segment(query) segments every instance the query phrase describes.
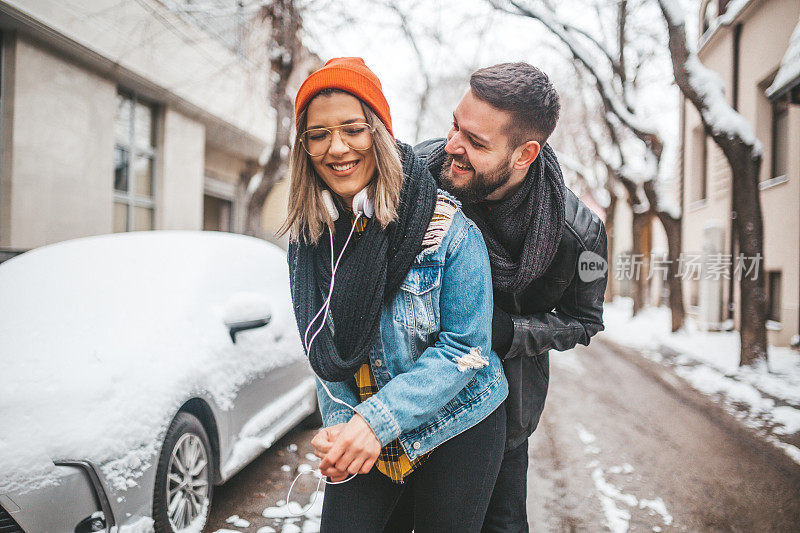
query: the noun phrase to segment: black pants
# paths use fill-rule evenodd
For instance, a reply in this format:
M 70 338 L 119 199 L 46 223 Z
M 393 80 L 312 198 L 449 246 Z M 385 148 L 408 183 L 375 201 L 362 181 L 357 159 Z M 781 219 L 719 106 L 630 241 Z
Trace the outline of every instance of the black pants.
M 506 428 L 506 407 L 502 405 L 478 424 L 438 446 L 424 464 L 407 477 L 404 484 L 397 484 L 374 468 L 366 475 L 358 475 L 349 482 L 338 485 L 326 485 L 321 521 L 321 533 L 340 532 L 409 532 L 413 529 L 415 533 L 436 532 L 479 532 L 503 457 Z
M 520 533 L 529 531 L 526 508 L 527 492 L 526 487 L 528 463 L 528 443 L 527 438 L 521 445 L 505 453 L 501 467 L 483 524 L 482 533 Z

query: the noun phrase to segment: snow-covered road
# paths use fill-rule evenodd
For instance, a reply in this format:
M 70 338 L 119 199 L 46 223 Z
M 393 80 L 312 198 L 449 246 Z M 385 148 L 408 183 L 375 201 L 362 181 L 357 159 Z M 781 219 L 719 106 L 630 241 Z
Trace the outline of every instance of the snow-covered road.
M 728 415 L 719 407 L 716 414 L 697 406 L 712 401 L 678 377 L 671 376 L 668 387 L 645 370 L 646 365 L 672 372 L 646 359 L 616 352 L 611 346 L 596 340 L 589 347 L 551 354 L 550 390 L 543 418 L 530 443 L 528 508 L 531 532 L 623 531 L 795 531 L 800 519 L 800 470 L 789 460 L 777 464 L 775 457 L 783 457 L 763 442 L 741 438 L 739 422 L 720 423 L 714 416 Z M 318 529 L 318 508 L 299 518 L 276 518 L 295 473 L 317 464 L 309 454 L 313 430 L 294 430 L 217 491 L 208 531 L 236 531 L 252 533 L 275 531 L 310 532 Z M 305 505 L 317 484 L 311 476 L 302 477 L 291 499 Z
M 291 431 L 224 485 L 216 488 L 208 524 L 204 530 L 211 533 L 247 532 L 252 533 L 313 533 L 319 531 L 319 519 L 323 498 L 322 492 L 314 497 L 318 479 L 311 474 L 301 476 L 292 491 L 288 506 L 286 500 L 290 485 L 297 474 L 317 468 L 318 460 L 311 454 L 312 448 L 310 442 L 317 430 L 298 427 Z M 313 498 L 315 505 L 309 506 Z
M 651 377 L 638 365 L 601 342 L 593 342 L 591 347 L 551 354 L 550 391 L 542 421 L 530 442 L 530 455 L 528 507 L 531 531 L 696 531 L 795 531 L 800 517 L 800 469 L 787 471 L 730 429 L 730 425 L 720 424 L 682 394 L 700 394 L 676 377 L 674 387 L 682 387 L 680 396 Z

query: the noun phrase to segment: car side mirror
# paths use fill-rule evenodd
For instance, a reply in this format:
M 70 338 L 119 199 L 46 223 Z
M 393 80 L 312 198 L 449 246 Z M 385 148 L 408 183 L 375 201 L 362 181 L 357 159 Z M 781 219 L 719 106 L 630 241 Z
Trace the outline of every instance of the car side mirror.
M 228 329 L 232 342 L 236 344 L 236 334 L 242 331 L 263 327 L 269 324 L 271 320 L 271 311 L 268 298 L 264 294 L 251 292 L 240 292 L 232 295 L 228 300 L 225 306 L 223 321 Z

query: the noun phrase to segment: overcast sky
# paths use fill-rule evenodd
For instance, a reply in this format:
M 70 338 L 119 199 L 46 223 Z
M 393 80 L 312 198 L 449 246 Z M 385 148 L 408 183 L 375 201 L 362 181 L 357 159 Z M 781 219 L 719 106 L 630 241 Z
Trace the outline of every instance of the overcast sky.
M 452 111 L 466 89 L 468 74 L 476 68 L 506 61 L 524 60 L 547 72 L 560 92 L 572 90 L 576 82 L 574 72 L 559 43 L 536 21 L 493 12 L 484 0 L 436 1 L 405 0 L 396 2 L 407 15 L 407 23 L 416 36 L 427 66 L 437 77 L 450 76 L 453 80 L 434 96 L 433 111 L 425 122 L 423 137 L 445 135 Z M 339 56 L 361 56 L 380 78 L 392 110 L 395 133 L 399 139 L 412 142 L 418 113 L 417 98 L 422 88 L 422 79 L 415 54 L 401 30 L 398 15 L 374 0 L 337 0 L 331 7 L 306 15 L 306 43 L 325 60 Z M 677 135 L 677 91 L 669 86 L 672 82 L 669 62 L 653 60 L 651 70 L 643 75 L 653 83 L 652 90 L 641 104 L 651 113 L 668 138 Z M 587 6 L 592 0 L 564 0 L 558 3 L 558 15 L 573 24 L 595 31 L 598 27 L 598 16 Z M 652 1 L 651 9 L 654 25 L 661 22 L 658 7 Z M 353 18 L 352 23 L 341 25 L 345 13 Z M 642 2 L 631 0 L 632 6 Z
M 431 124 L 429 134 L 444 134 L 448 126 L 447 118 L 466 88 L 469 73 L 478 67 L 506 61 L 526 60 L 548 72 L 564 60 L 542 43 L 554 41 L 533 21 L 519 20 L 493 13 L 482 0 L 455 2 L 399 2 L 408 16 L 407 23 L 416 35 L 428 69 L 437 76 L 449 75 L 462 80 L 461 89 L 456 82 L 451 89 L 449 109 L 441 114 L 438 126 Z M 417 95 L 421 92 L 423 84 L 416 56 L 400 28 L 398 14 L 362 0 L 343 0 L 344 9 L 354 17 L 354 23 L 330 31 L 331 18 L 341 15 L 329 12 L 312 14 L 308 21 L 308 44 L 326 60 L 338 56 L 361 56 L 381 80 L 392 110 L 395 133 L 402 140 L 413 137 L 417 113 Z M 448 102 L 436 102 L 440 106 L 447 106 Z M 434 36 L 437 32 L 441 38 L 439 43 Z

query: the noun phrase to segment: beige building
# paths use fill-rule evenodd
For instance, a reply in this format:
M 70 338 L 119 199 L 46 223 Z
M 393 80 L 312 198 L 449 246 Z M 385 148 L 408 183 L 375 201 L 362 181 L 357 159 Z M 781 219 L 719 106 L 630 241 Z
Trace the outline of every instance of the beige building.
M 703 0 L 700 11 L 701 35 L 698 50 L 701 61 L 720 76 L 729 102 L 753 127 L 763 146 L 763 159 L 760 178 L 761 202 L 764 221 L 764 269 L 766 277 L 769 341 L 776 345 L 787 346 L 798 333 L 800 322 L 798 307 L 800 300 L 800 67 L 800 2 L 796 0 L 752 0 L 748 1 Z M 738 323 L 737 249 L 732 231 L 732 196 L 730 171 L 723 154 L 703 130 L 698 114 L 689 102 L 684 101 L 682 112 L 682 162 L 683 248 L 687 254 L 703 254 L 706 264 L 713 265 L 695 279 L 685 279 L 684 291 L 689 312 L 710 330 Z M 751 259 L 744 263 L 745 269 L 754 265 Z
M 192 11 L 193 2 L 145 0 L 14 0 L 0 2 L 1 59 L 0 72 L 0 250 L 25 250 L 66 239 L 120 231 L 167 229 L 242 231 L 244 226 L 246 185 L 273 137 L 272 111 L 268 104 L 266 28 L 253 24 L 257 14 L 230 2 L 202 2 L 211 12 Z

